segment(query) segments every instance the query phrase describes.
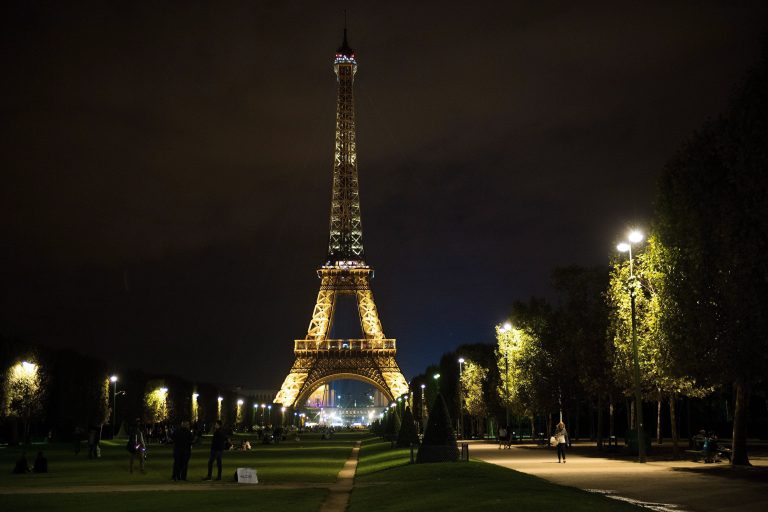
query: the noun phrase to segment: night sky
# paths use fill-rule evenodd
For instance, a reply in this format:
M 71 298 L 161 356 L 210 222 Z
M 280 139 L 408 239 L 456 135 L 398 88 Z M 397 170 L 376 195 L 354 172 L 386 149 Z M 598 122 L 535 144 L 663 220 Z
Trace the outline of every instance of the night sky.
M 350 44 L 358 51 L 356 94 L 359 166 L 366 260 L 377 272 L 372 285 L 386 335 L 398 339 L 398 359 L 407 379 L 463 342 L 493 341 L 493 325 L 504 320 L 511 302 L 534 294 L 551 297 L 549 275 L 556 265 L 606 263 L 626 226 L 649 223 L 656 176 L 682 141 L 705 120 L 722 112 L 733 86 L 757 57 L 768 10 L 763 2 L 463 2 L 457 5 L 427 2 L 97 2 L 93 3 L 14 1 L 0 7 L 2 51 L 0 169 L 0 334 L 104 357 L 120 368 L 135 367 L 252 388 L 278 388 L 293 361 L 293 339 L 304 338 L 319 284 L 315 271 L 326 259 L 331 184 L 336 85 L 331 66 L 348 6 Z

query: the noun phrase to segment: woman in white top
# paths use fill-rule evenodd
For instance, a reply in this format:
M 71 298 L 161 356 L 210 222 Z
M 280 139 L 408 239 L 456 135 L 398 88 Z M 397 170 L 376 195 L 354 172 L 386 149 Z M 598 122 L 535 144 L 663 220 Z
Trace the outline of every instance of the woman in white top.
M 557 449 L 558 463 L 560 463 L 562 457 L 562 463 L 566 463 L 566 458 L 565 449 L 568 435 L 563 421 L 558 423 L 554 436 L 557 442 Z

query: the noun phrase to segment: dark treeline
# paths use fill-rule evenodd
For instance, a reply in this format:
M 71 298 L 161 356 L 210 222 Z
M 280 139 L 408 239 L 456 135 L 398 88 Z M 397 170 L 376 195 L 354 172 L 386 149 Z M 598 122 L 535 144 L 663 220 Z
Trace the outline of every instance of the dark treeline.
M 177 424 L 185 419 L 198 424 L 200 428 L 207 428 L 218 418 L 234 428 L 247 428 L 263 420 L 264 411 L 255 407 L 255 397 L 243 396 L 234 389 L 203 382 L 193 382 L 170 374 L 158 375 L 136 370 L 118 371 L 116 385 L 109 379 L 115 372 L 106 361 L 67 350 L 53 349 L 16 340 L 0 339 L 0 442 L 13 444 L 36 439 L 67 440 L 91 428 L 98 428 L 104 438 L 112 437 L 113 428 L 113 403 L 116 407 L 115 433 L 119 433 L 121 426 L 138 418 L 145 424 Z M 270 410 L 273 416 L 280 412 Z

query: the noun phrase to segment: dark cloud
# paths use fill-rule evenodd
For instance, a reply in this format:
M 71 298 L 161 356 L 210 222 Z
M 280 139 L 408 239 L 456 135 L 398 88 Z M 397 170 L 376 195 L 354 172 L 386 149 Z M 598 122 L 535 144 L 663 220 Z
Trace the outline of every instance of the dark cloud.
M 126 364 L 250 386 L 276 387 L 292 361 L 292 339 L 304 336 L 318 285 L 314 272 L 326 249 L 335 104 L 331 57 L 340 40 L 342 3 L 156 2 L 51 4 L 19 1 L 6 4 L 2 18 L 2 176 L 0 332 L 56 345 L 72 346 Z M 756 57 L 766 8 L 758 2 L 726 3 L 506 3 L 370 2 L 350 9 L 350 38 L 360 62 L 356 93 L 363 220 L 368 260 L 376 269 L 375 291 L 386 333 L 399 339 L 399 357 L 407 377 L 460 343 L 491 339 L 493 324 L 503 319 L 511 299 L 549 293 L 549 273 L 556 264 L 605 262 L 617 235 L 627 224 L 649 220 L 655 176 L 681 141 L 705 119 L 722 111 L 733 85 Z

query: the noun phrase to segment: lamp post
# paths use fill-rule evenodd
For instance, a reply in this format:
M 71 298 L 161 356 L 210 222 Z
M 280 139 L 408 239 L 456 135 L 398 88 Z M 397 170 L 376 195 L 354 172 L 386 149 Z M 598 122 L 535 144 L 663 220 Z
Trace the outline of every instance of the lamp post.
M 117 394 L 116 387 L 118 379 L 117 375 L 113 375 L 110 377 L 110 381 L 113 385 L 113 416 L 112 427 L 113 433 L 112 437 L 114 440 L 116 433 L 116 398 Z
M 459 435 L 459 437 L 463 439 L 463 408 L 462 385 L 462 381 L 463 365 L 466 359 L 462 358 L 458 358 L 459 368 L 458 396 L 458 409 L 457 428 Z
M 425 417 L 426 417 L 425 394 L 425 390 L 426 386 L 423 382 L 420 386 L 421 390 L 421 412 L 422 434 L 425 430 L 426 422 Z
M 262 415 L 261 424 L 263 428 L 265 425 L 265 413 L 266 405 L 267 404 L 263 403 L 261 405 L 261 411 Z
M 510 422 L 509 403 L 509 347 L 510 341 L 507 337 L 512 328 L 511 323 L 507 322 L 503 324 L 500 330 L 505 339 L 505 390 L 505 410 L 506 428 L 509 429 Z M 533 432 L 531 434 L 533 437 Z
M 271 426 L 271 419 L 272 421 L 271 413 L 272 405 L 270 404 L 267 406 L 268 412 L 267 416 L 270 421 L 269 425 L 270 424 Z
M 640 382 L 640 375 L 636 320 L 636 303 L 635 278 L 633 270 L 632 244 L 641 242 L 644 237 L 640 231 L 634 230 L 628 234 L 628 242 L 623 242 L 617 245 L 617 249 L 621 252 L 628 252 L 630 271 L 629 283 L 630 291 L 631 315 L 632 348 L 633 358 L 633 379 L 635 399 L 636 421 L 636 429 L 638 448 L 638 459 L 640 463 L 646 463 L 646 453 L 644 439 L 644 430 L 642 408 L 642 400 Z

